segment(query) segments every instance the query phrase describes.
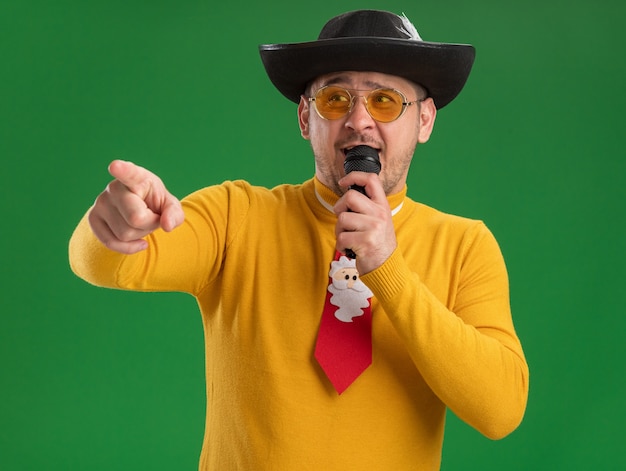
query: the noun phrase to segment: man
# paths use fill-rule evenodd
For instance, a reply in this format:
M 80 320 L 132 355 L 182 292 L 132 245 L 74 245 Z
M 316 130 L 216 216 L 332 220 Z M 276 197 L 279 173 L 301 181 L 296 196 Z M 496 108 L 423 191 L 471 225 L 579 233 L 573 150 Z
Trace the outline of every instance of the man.
M 502 438 L 516 428 L 524 414 L 528 388 L 528 368 L 511 320 L 506 269 L 496 242 L 482 222 L 446 215 L 406 197 L 406 178 L 415 147 L 429 139 L 437 111 L 454 99 L 464 85 L 475 55 L 472 46 L 423 42 L 408 19 L 383 11 L 357 11 L 334 17 L 324 27 L 317 42 L 261 46 L 261 55 L 270 79 L 286 97 L 297 103 L 301 135 L 311 143 L 315 159 L 315 177 L 301 185 L 285 185 L 269 190 L 240 181 L 208 187 L 178 201 L 156 175 L 131 163 L 116 161 L 109 166 L 114 178 L 78 226 L 70 243 L 71 266 L 78 275 L 96 285 L 146 291 L 167 290 L 188 292 L 197 298 L 203 318 L 206 342 L 207 414 L 200 469 L 226 470 L 372 470 L 439 469 L 446 407 L 491 439 Z M 346 173 L 343 162 L 361 145 L 378 155 L 381 173 L 357 171 Z

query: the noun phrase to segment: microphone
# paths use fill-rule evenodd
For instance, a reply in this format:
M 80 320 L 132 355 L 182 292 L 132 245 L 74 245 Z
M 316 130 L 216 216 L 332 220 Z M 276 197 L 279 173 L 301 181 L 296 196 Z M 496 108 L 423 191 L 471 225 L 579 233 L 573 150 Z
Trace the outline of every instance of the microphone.
M 378 153 L 375 149 L 366 145 L 358 145 L 347 152 L 344 164 L 345 175 L 353 171 L 359 171 L 380 174 L 381 166 Z M 357 191 L 366 196 L 365 188 L 359 185 L 351 185 L 350 188 Z M 347 256 L 350 258 L 356 258 L 356 254 L 351 249 L 347 248 L 345 251 Z

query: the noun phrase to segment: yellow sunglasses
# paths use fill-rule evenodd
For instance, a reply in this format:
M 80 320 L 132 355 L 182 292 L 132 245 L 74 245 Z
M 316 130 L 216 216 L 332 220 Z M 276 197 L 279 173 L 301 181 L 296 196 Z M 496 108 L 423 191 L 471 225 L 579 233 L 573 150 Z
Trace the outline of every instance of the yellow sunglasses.
M 408 106 L 424 100 L 407 101 L 406 97 L 399 91 L 394 89 L 376 89 L 371 91 L 359 90 L 351 90 L 354 92 L 367 92 L 367 95 L 352 95 L 347 89 L 337 86 L 331 85 L 320 88 L 313 97 L 308 97 L 308 102 L 315 102 L 315 108 L 319 116 L 324 119 L 331 120 L 339 119 L 349 113 L 354 105 L 354 101 L 358 97 L 364 98 L 366 110 L 373 119 L 379 122 L 386 123 L 394 121 L 404 114 Z

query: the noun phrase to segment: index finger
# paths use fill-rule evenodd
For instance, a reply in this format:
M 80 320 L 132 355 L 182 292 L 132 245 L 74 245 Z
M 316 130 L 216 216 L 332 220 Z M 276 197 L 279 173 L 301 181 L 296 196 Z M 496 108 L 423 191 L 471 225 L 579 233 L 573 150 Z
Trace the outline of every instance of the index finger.
M 371 173 L 358 171 L 354 171 L 347 174 L 337 182 L 343 187 L 349 187 L 353 185 L 364 187 L 366 193 L 369 198 L 375 202 L 379 203 L 386 202 L 386 195 L 379 176 L 375 173 Z
M 109 173 L 131 191 L 139 196 L 143 199 L 149 191 L 153 183 L 158 177 L 150 171 L 131 162 L 120 160 L 115 160 L 110 163 L 108 169 Z

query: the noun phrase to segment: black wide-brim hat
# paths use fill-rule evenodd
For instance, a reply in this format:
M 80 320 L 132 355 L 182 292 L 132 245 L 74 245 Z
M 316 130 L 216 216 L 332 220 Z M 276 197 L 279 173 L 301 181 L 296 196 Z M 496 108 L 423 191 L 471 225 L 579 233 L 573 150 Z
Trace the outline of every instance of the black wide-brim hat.
M 440 43 L 423 41 L 407 19 L 386 11 L 370 10 L 359 10 L 342 14 L 329 20 L 322 29 L 317 41 L 282 44 L 267 44 L 259 46 L 261 58 L 270 79 L 277 89 L 291 101 L 298 103 L 308 84 L 317 77 L 333 72 L 346 71 L 362 71 L 379 72 L 402 77 L 424 87 L 438 109 L 443 108 L 457 96 L 465 85 L 474 61 L 475 51 L 473 46 L 466 44 Z

